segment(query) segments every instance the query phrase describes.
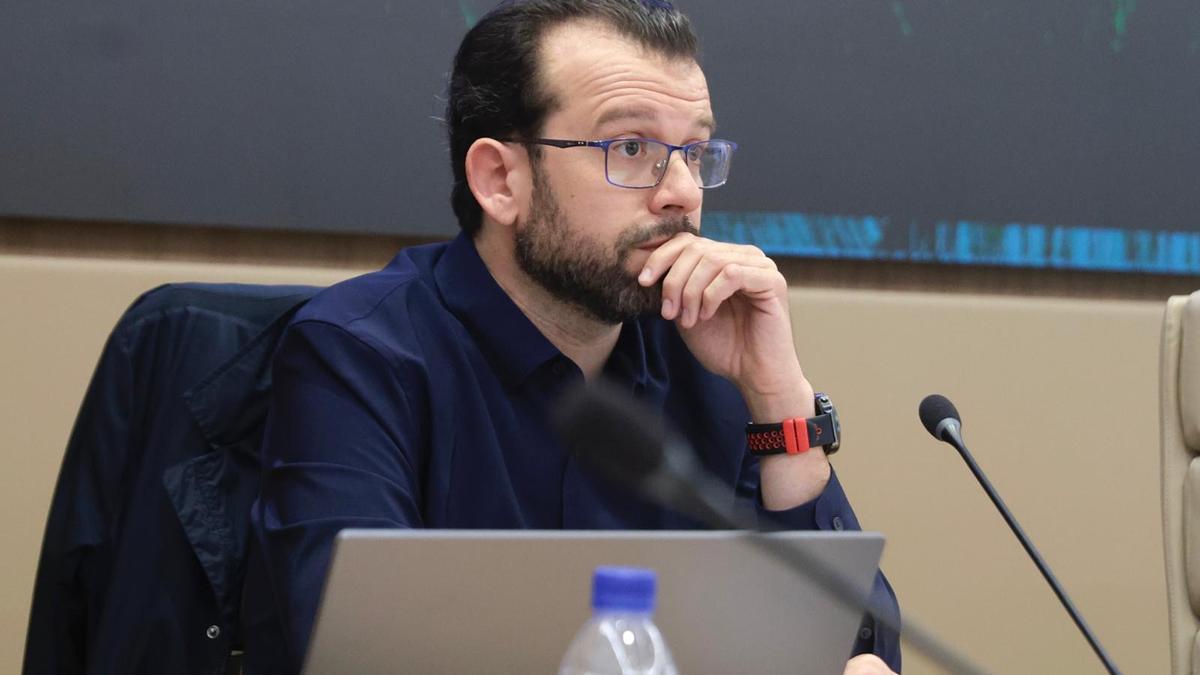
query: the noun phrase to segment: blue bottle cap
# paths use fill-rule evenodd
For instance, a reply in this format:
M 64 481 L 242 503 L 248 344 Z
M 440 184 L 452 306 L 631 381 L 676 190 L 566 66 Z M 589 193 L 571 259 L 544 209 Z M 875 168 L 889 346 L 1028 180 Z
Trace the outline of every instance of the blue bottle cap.
M 656 586 L 656 573 L 652 570 L 640 568 L 603 566 L 596 569 L 593 576 L 592 599 L 592 611 L 605 611 L 647 613 L 653 612 L 655 606 Z

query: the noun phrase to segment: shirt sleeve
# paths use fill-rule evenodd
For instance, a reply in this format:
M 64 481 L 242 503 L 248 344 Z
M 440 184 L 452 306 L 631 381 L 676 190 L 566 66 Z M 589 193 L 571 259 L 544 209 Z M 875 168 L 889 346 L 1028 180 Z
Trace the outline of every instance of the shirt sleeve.
M 421 526 L 419 467 L 420 426 L 414 423 L 414 411 L 397 370 L 378 351 L 341 327 L 319 322 L 300 322 L 290 327 L 281 342 L 274 361 L 272 404 L 263 439 L 263 476 L 261 493 L 252 515 L 252 527 L 260 559 L 256 562 L 268 589 L 248 589 L 247 594 L 268 592 L 284 654 L 259 654 L 265 660 L 284 658 L 284 671 L 298 671 L 305 655 L 336 534 L 344 528 L 400 528 Z M 248 658 L 253 650 L 253 632 L 247 628 Z
M 768 511 L 762 502 L 757 460 L 747 451 L 747 465 L 743 469 L 744 478 L 739 482 L 740 493 L 746 494 L 752 491 L 755 511 L 760 523 L 770 523 L 772 527 L 786 530 L 861 531 L 861 527 L 835 472 L 831 470 L 830 478 L 821 494 L 811 501 L 783 511 Z M 900 611 L 894 591 L 881 571 L 877 571 L 868 600 L 871 611 L 865 613 L 856 637 L 852 654 L 874 653 L 887 663 L 892 670 L 899 673 L 901 669 L 901 656 L 899 634 L 876 619 L 876 615 L 891 619 L 892 625 L 900 626 Z

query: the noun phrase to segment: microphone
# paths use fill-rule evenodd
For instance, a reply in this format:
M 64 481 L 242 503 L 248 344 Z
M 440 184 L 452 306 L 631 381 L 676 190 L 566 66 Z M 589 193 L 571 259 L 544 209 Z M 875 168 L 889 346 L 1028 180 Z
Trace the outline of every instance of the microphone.
M 1119 675 L 1119 671 L 1084 620 L 1050 569 L 968 450 L 961 436 L 961 419 L 955 406 L 944 396 L 936 394 L 924 397 L 919 406 L 919 416 L 927 431 L 937 439 L 950 444 L 955 447 L 1019 541 L 1104 666 L 1110 674 Z
M 754 529 L 755 525 L 748 523 L 724 505 L 727 490 L 699 466 L 687 442 L 669 430 L 663 420 L 639 406 L 627 395 L 603 380 L 587 386 L 579 387 L 568 393 L 552 416 L 552 426 L 569 451 L 588 469 L 615 483 L 632 488 L 648 500 L 687 514 L 716 529 Z
M 636 403 L 628 394 L 602 380 L 569 391 L 551 417 L 551 426 L 566 447 L 585 467 L 615 483 L 631 488 L 648 500 L 696 518 L 711 528 L 744 531 L 749 542 L 769 553 L 800 575 L 815 580 L 841 604 L 871 615 L 880 625 L 887 626 L 949 672 L 969 674 L 983 673 L 981 669 L 946 646 L 909 616 L 904 629 L 886 612 L 873 612 L 868 597 L 840 572 L 804 550 L 790 545 L 787 541 L 763 533 L 777 528 L 761 528 L 759 523 L 735 510 L 729 487 L 701 466 L 688 442 L 669 430 L 664 421 Z
M 943 396 L 935 394 L 925 397 L 919 407 L 919 416 L 926 429 L 937 439 L 961 446 L 961 420 L 958 412 L 953 403 Z

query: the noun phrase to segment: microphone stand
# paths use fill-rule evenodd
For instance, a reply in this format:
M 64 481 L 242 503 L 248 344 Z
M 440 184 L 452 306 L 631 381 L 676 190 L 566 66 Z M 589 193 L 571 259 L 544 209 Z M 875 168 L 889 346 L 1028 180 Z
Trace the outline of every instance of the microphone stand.
M 739 513 L 716 496 L 727 494 L 728 487 L 698 467 L 680 447 L 663 452 L 664 470 L 657 474 L 658 480 L 649 476 L 640 487 L 643 493 L 698 518 L 712 529 L 744 531 L 748 542 L 787 565 L 801 575 L 815 580 L 841 602 L 858 610 L 870 613 L 878 623 L 892 630 L 905 641 L 950 672 L 971 675 L 982 675 L 986 672 L 937 638 L 930 631 L 909 618 L 905 623 L 904 629 L 885 612 L 872 612 L 869 593 L 864 595 L 845 576 L 805 550 L 793 546 L 786 540 L 771 536 L 771 532 L 780 530 L 774 527 L 765 528 L 756 520 Z M 665 478 L 687 476 L 687 481 Z
M 957 424 L 943 422 L 944 426 L 939 425 L 939 437 L 953 446 L 963 458 L 970 470 L 989 497 L 1053 591 L 1106 669 L 1112 675 L 1121 675 L 1119 671 L 1039 553 L 1021 527 L 989 480 L 980 468 L 965 445 L 957 428 Z

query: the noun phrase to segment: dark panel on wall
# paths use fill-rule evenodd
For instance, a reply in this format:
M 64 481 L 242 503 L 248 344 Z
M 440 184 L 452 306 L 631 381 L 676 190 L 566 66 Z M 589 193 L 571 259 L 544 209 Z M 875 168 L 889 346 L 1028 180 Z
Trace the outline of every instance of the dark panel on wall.
M 0 118 L 0 212 L 21 215 L 322 230 L 434 233 L 451 231 L 444 186 L 449 182 L 441 115 L 445 73 L 466 22 L 455 2 L 292 0 L 107 1 L 8 2 L 0 28 Z
M 1182 273 L 1200 273 L 1200 4 L 1190 0 L 825 0 L 740 2 L 692 0 L 679 2 L 697 24 L 721 134 L 741 144 L 729 185 L 707 195 L 705 227 L 717 237 L 758 243 L 771 252 L 795 255 Z M 375 233 L 450 234 L 456 230 L 447 204 L 449 177 L 440 117 L 446 72 L 459 36 L 491 2 L 482 0 L 336 2 L 329 0 L 42 2 L 19 0 L 7 4 L 0 36 L 0 214 L 27 216 Z

